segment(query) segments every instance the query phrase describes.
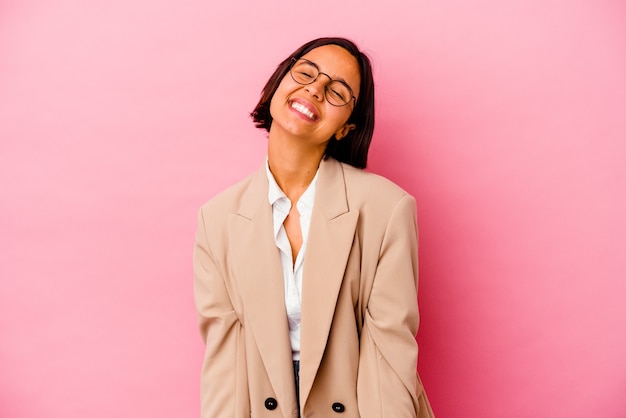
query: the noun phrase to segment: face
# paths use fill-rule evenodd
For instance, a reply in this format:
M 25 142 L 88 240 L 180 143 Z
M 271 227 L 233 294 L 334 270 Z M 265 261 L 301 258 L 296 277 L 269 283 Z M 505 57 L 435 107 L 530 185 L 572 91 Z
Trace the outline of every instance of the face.
M 270 105 L 270 112 L 273 118 L 270 134 L 280 132 L 300 137 L 319 145 L 325 145 L 332 137 L 341 140 L 355 126 L 346 124 L 355 106 L 354 100 L 344 106 L 334 106 L 327 101 L 325 95 L 326 86 L 333 80 L 341 80 L 349 86 L 357 100 L 359 96 L 360 76 L 359 64 L 354 56 L 344 49 L 336 45 L 326 45 L 314 49 L 301 57 L 313 63 L 318 67 L 320 74 L 316 81 L 310 84 L 304 85 L 297 83 L 291 76 L 289 72 L 285 75 L 273 96 Z

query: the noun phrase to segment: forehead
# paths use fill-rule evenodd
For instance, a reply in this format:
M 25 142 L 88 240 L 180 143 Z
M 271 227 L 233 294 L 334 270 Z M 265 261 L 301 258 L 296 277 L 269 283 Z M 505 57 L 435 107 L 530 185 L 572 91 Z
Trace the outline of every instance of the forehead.
M 342 79 L 350 85 L 357 95 L 360 82 L 360 69 L 357 59 L 345 49 L 337 45 L 325 45 L 315 48 L 301 57 L 314 62 L 322 72 L 326 73 L 334 79 Z

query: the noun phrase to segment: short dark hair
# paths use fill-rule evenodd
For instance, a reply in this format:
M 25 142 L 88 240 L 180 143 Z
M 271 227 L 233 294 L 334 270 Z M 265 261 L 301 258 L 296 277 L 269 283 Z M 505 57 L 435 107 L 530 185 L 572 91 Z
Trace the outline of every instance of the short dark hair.
M 360 51 L 356 45 L 348 39 L 335 37 L 327 37 L 313 40 L 303 45 L 281 62 L 266 84 L 262 91 L 260 100 L 251 114 L 254 123 L 257 128 L 264 129 L 269 132 L 272 122 L 272 117 L 270 113 L 270 102 L 280 83 L 290 69 L 294 58 L 298 59 L 313 49 L 326 45 L 336 45 L 343 48 L 356 58 L 360 69 L 360 93 L 348 122 L 353 124 L 357 127 L 352 130 L 343 138 L 339 141 L 331 136 L 324 155 L 325 159 L 330 157 L 358 168 L 366 168 L 368 152 L 374 130 L 375 112 L 374 84 L 370 60 L 366 54 Z

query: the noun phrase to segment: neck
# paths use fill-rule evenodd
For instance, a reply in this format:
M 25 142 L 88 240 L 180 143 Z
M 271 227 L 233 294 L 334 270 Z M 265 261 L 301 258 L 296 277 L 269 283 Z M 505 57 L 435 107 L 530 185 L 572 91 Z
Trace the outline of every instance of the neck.
M 313 148 L 302 145 L 298 146 L 292 144 L 298 140 L 291 142 L 291 146 L 283 141 L 278 140 L 270 135 L 268 143 L 268 161 L 270 170 L 277 183 L 290 200 L 297 201 L 309 185 L 315 176 L 324 153 L 325 148 Z

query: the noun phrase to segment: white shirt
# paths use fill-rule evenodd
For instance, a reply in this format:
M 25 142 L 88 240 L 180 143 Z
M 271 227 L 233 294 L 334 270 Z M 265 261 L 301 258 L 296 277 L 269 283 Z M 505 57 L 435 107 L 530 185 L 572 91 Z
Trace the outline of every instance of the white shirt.
M 269 183 L 268 198 L 273 210 L 273 225 L 274 237 L 276 245 L 280 251 L 280 256 L 284 280 L 286 313 L 288 321 L 293 360 L 300 360 L 300 354 L 301 296 L 303 263 L 308 236 L 316 188 L 317 173 L 308 187 L 298 200 L 296 207 L 300 216 L 300 225 L 302 236 L 302 244 L 294 264 L 290 243 L 283 224 L 291 208 L 291 202 L 280 188 L 272 174 L 266 160 L 266 171 Z

